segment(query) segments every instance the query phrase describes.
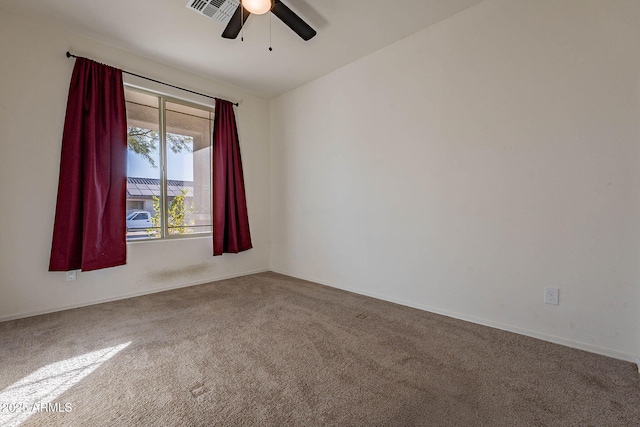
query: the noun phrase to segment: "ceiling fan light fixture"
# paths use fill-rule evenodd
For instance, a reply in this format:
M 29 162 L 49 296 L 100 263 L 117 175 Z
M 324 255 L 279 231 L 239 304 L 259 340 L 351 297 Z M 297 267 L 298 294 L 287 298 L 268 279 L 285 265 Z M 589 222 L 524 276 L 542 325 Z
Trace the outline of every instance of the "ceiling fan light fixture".
M 274 4 L 273 0 L 242 0 L 242 6 L 248 11 L 252 14 L 260 15 L 270 11 Z

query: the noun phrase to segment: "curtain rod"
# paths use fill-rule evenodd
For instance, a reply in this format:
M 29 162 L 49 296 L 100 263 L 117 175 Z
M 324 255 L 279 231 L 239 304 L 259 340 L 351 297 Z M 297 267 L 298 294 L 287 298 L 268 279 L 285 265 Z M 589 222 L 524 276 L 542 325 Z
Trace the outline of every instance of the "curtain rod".
M 191 90 L 167 83 L 151 78 L 130 72 L 125 70 L 120 70 L 124 73 L 144 79 L 157 83 L 178 89 L 184 91 L 198 95 L 208 98 L 216 100 L 220 100 L 230 102 L 235 106 L 239 106 L 239 103 L 226 100 L 216 97 Z M 79 57 L 67 51 L 65 56 L 68 58 L 79 58 Z M 87 57 L 83 59 L 88 59 Z

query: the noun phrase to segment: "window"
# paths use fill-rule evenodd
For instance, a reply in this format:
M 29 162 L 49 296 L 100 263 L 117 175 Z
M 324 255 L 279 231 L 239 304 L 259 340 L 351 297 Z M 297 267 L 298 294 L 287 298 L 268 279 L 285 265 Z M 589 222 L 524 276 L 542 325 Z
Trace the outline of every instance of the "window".
M 125 92 L 128 134 L 127 207 L 127 240 L 172 238 L 210 234 L 212 227 L 211 204 L 211 164 L 213 109 L 172 99 L 164 96 L 126 87 Z

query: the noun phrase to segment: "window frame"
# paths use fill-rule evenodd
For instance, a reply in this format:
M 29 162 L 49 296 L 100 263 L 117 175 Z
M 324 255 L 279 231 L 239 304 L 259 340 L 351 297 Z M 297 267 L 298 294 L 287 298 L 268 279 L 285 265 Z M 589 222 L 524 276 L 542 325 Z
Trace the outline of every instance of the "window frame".
M 169 234 L 168 228 L 167 177 L 167 155 L 166 132 L 166 103 L 169 102 L 206 111 L 210 114 L 209 119 L 210 124 L 209 131 L 211 154 L 213 153 L 213 133 L 215 109 L 213 105 L 182 98 L 144 87 L 136 84 L 124 82 L 124 89 L 158 98 L 159 152 L 160 186 L 160 204 L 161 218 L 160 237 L 147 236 L 133 239 L 126 238 L 126 244 L 156 241 L 167 241 L 179 239 L 210 238 L 213 233 L 213 159 L 209 158 L 209 210 L 211 217 L 211 231 L 206 232 L 183 234 Z M 129 124 L 127 118 L 127 129 Z M 129 176 L 127 171 L 127 181 Z

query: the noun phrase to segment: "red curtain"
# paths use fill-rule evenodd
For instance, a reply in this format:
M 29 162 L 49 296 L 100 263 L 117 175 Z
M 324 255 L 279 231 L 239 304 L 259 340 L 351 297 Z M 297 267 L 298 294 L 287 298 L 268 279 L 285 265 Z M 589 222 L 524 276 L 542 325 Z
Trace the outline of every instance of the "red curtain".
M 49 269 L 51 271 L 66 271 L 78 269 L 86 271 L 126 264 L 126 224 L 125 219 L 126 203 L 127 131 L 122 71 L 84 58 L 77 58 L 70 84 L 64 128 L 55 220 Z
M 241 158 L 233 104 L 227 101 L 216 99 L 213 138 L 213 256 L 225 253 L 237 253 L 252 248 L 249 226 Z

